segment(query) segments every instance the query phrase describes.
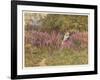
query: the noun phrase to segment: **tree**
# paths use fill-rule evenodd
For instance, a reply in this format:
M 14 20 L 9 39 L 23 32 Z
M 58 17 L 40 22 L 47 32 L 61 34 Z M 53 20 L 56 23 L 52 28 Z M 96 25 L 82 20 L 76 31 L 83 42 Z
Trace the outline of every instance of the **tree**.
M 44 29 L 44 30 L 48 30 L 49 31 L 54 30 L 62 32 L 69 31 L 87 31 L 88 29 L 88 17 L 87 16 L 77 15 L 66 15 L 62 14 L 64 15 L 60 14 L 48 14 L 45 18 L 44 17 L 42 21 L 42 25 Z

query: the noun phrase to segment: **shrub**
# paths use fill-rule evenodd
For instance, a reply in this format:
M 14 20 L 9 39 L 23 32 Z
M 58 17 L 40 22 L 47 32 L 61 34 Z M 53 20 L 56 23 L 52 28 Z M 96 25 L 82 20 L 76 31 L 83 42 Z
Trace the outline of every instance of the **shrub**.
M 61 44 L 62 39 L 60 38 L 62 38 L 61 34 L 54 31 L 53 31 L 50 33 L 45 32 L 33 31 L 26 31 L 25 34 L 25 44 L 32 44 L 32 46 L 41 47 L 46 47 L 59 48 Z
M 62 47 L 65 48 L 71 48 L 76 49 L 87 48 L 88 44 L 88 36 L 87 32 L 77 32 L 75 33 L 74 33 L 70 36 L 68 40 L 64 41 Z

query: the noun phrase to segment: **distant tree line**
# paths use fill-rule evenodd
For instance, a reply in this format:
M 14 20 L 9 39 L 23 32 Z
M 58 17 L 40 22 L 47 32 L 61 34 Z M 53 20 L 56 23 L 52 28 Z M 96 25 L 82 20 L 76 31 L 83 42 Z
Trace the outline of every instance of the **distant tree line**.
M 49 14 L 35 13 L 31 13 L 31 16 L 28 12 L 26 16 L 25 14 L 25 29 L 27 30 L 31 29 L 30 30 L 34 29 L 35 30 L 45 31 L 50 32 L 54 30 L 54 31 L 61 32 L 67 32 L 65 31 L 75 32 L 79 31 L 80 32 L 88 31 L 88 16 L 84 15 L 73 15 L 59 14 Z M 36 24 L 38 25 L 35 25 Z

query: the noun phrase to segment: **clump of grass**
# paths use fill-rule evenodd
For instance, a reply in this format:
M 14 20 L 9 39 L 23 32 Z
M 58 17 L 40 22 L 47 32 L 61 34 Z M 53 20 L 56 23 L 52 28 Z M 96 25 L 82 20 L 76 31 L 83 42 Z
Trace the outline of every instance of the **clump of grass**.
M 41 49 L 37 49 L 35 52 L 36 52 L 35 54 L 34 51 L 33 51 L 32 55 L 29 55 L 27 52 L 26 55 L 26 59 L 25 57 L 26 61 L 25 64 L 26 62 L 26 67 L 29 66 L 27 67 L 40 66 L 37 64 L 43 60 L 43 59 L 47 59 L 46 60 L 45 64 L 48 66 L 64 65 L 72 65 L 87 64 L 88 62 L 88 56 L 87 49 L 82 50 L 78 52 L 78 51 L 73 50 L 69 49 L 58 50 L 54 50 L 51 52 L 47 50 L 49 49 L 45 48 L 39 48 Z

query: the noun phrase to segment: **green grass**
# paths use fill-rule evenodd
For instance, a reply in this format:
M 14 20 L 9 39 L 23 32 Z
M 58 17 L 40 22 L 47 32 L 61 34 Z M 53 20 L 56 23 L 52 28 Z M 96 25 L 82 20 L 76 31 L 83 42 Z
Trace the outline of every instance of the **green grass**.
M 45 63 L 46 66 L 50 66 L 63 65 L 77 65 L 84 64 L 88 64 L 88 53 L 87 48 L 79 50 L 67 49 L 55 49 L 51 48 L 47 47 L 49 48 L 45 47 L 39 48 L 34 47 L 28 48 L 30 47 L 26 47 L 25 50 L 25 67 L 29 67 L 42 66 L 38 64 L 44 59 L 46 59 L 44 63 Z

